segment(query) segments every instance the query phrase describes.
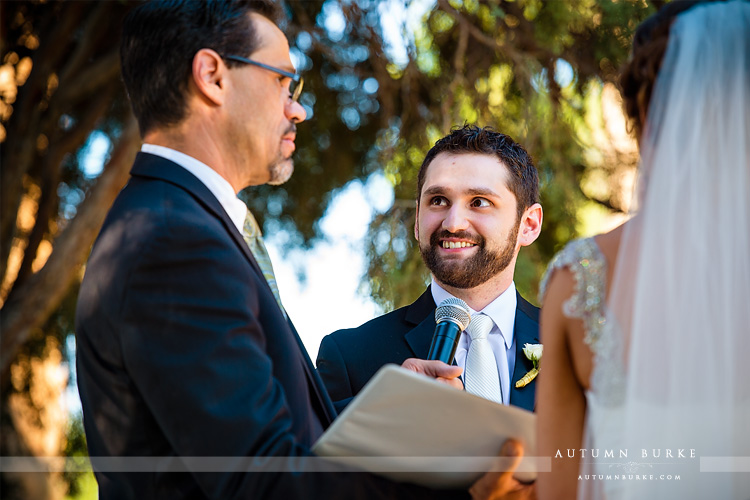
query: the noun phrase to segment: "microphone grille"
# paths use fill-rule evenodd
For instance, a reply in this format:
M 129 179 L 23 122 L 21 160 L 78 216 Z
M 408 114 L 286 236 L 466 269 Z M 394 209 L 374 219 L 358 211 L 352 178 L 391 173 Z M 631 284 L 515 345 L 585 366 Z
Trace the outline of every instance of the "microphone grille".
M 444 321 L 451 321 L 457 324 L 462 332 L 464 331 L 470 322 L 470 310 L 468 305 L 463 300 L 452 297 L 442 301 L 435 311 L 435 315 L 436 323 L 440 323 Z

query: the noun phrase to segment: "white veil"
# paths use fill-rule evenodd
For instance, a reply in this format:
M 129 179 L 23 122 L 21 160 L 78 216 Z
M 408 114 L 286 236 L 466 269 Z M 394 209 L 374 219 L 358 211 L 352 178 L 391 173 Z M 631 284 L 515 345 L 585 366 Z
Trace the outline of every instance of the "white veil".
M 622 498 L 750 498 L 750 3 L 734 1 L 700 5 L 678 15 L 672 26 L 668 46 L 655 87 L 643 140 L 638 202 L 640 213 L 629 223 L 622 239 L 608 305 L 624 332 L 623 354 L 627 380 L 624 413 L 623 443 L 642 468 L 637 472 L 647 479 L 622 481 Z

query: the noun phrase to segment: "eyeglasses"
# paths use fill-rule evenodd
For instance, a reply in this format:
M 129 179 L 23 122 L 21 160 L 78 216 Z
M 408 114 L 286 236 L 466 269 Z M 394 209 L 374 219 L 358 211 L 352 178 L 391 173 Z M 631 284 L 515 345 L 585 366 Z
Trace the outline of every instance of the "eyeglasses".
M 233 55 L 227 55 L 223 58 L 230 60 L 259 67 L 276 73 L 291 79 L 289 89 L 291 100 L 297 102 L 303 88 L 304 80 L 301 75 L 280 69 L 263 63 L 239 56 Z

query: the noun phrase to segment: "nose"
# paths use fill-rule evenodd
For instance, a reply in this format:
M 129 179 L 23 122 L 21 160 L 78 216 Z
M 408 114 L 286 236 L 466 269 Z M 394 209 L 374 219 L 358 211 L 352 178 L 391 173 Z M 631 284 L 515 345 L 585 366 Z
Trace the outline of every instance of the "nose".
M 442 224 L 442 228 L 452 233 L 467 230 L 470 224 L 466 216 L 465 210 L 458 204 L 454 204 L 448 210 Z
M 305 109 L 299 102 L 290 100 L 285 109 L 285 114 L 288 120 L 294 123 L 299 123 L 305 120 L 307 115 Z

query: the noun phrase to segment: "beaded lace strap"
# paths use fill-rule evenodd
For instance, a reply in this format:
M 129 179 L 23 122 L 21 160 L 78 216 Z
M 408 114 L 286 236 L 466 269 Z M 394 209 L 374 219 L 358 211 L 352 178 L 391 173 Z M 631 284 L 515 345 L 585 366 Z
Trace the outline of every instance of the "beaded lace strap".
M 592 238 L 571 241 L 561 252 L 556 255 L 549 265 L 540 285 L 539 300 L 543 301 L 549 279 L 555 270 L 566 267 L 572 271 L 575 283 L 573 295 L 563 304 L 563 313 L 569 318 L 581 318 L 584 322 L 585 335 L 584 340 L 592 349 L 601 337 L 606 320 L 604 306 L 606 271 L 606 260 Z

